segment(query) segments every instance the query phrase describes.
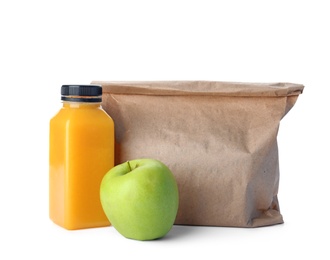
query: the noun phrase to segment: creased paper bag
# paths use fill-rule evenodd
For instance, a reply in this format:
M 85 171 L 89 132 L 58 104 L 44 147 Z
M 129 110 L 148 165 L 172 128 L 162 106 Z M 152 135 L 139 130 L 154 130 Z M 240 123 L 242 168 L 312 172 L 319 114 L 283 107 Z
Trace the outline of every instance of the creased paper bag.
M 95 81 L 92 84 L 100 84 L 103 88 L 103 99 L 102 106 L 115 122 L 116 140 L 116 164 L 139 158 L 153 158 L 163 162 L 171 169 L 178 183 L 180 200 L 178 214 L 174 224 L 248 227 L 254 227 L 278 224 L 283 222 L 277 197 L 279 184 L 279 163 L 277 137 L 280 121 L 293 106 L 303 90 L 303 85 L 287 83 L 264 84 L 260 83 L 240 83 L 193 81 L 137 82 L 117 82 Z

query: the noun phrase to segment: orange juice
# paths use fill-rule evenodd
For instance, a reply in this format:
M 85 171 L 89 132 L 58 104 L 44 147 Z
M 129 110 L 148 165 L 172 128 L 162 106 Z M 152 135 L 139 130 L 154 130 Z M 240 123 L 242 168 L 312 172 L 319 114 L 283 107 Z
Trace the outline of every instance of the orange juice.
M 50 120 L 49 181 L 49 210 L 50 218 L 57 224 L 67 229 L 76 229 L 105 226 L 110 225 L 102 208 L 100 200 L 100 184 L 103 177 L 114 165 L 114 124 L 112 118 L 101 108 L 101 103 L 102 87 L 95 85 L 63 85 L 61 89 L 62 94 L 63 106 L 57 114 Z

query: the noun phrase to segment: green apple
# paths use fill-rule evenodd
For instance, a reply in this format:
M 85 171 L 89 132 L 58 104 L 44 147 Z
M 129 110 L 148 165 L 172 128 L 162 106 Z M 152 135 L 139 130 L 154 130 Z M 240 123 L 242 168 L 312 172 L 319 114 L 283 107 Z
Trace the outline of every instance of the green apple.
M 141 240 L 151 240 L 163 237 L 169 232 L 173 225 L 177 214 L 179 201 L 179 196 L 177 184 L 175 178 L 169 168 L 160 161 L 152 159 L 138 159 L 119 164 L 106 173 L 101 183 L 100 190 L 100 198 L 103 209 L 107 217 L 115 229 L 126 238 Z

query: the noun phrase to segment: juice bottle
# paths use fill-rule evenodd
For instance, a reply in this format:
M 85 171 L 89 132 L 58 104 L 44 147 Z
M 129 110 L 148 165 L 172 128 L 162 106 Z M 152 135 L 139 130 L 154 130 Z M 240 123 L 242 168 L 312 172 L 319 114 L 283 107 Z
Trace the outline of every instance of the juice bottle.
M 97 85 L 63 85 L 61 88 L 61 98 L 63 105 L 59 112 L 50 120 L 49 169 L 49 214 L 51 219 L 57 224 L 69 230 L 105 226 L 111 225 L 110 224 L 102 208 L 99 194 L 101 181 L 103 177 L 114 165 L 114 124 L 112 118 L 101 108 L 102 94 L 102 87 Z

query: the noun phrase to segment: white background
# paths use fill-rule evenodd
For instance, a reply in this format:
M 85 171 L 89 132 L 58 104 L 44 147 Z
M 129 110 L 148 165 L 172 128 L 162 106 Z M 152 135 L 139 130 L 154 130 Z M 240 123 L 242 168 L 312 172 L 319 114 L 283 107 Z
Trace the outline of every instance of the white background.
M 1 176 L 0 183 L 0 259 L 111 259 L 127 257 L 142 259 L 156 259 L 183 258 L 246 259 L 330 259 L 329 246 L 329 179 L 330 143 L 329 139 L 330 29 L 330 10 L 327 1 L 281 1 L 236 1 L 193 1 L 152 1 L 140 0 L 102 1 L 98 0 L 88 1 L 2 0 L 0 4 L 0 81 L 1 98 L 0 157 Z M 264 228 L 250 229 L 211 227 L 191 227 L 175 226 L 164 239 L 148 242 L 129 240 L 120 235 L 112 227 L 74 231 L 66 231 L 53 224 L 48 218 L 48 122 L 61 106 L 59 93 L 61 85 L 74 83 L 87 84 L 93 80 L 206 80 L 262 82 L 289 82 L 305 84 L 305 89 L 294 107 L 281 122 L 278 139 L 280 152 L 280 167 L 281 173 L 279 199 L 285 224 Z

